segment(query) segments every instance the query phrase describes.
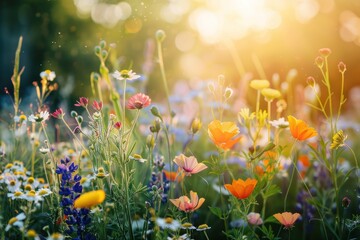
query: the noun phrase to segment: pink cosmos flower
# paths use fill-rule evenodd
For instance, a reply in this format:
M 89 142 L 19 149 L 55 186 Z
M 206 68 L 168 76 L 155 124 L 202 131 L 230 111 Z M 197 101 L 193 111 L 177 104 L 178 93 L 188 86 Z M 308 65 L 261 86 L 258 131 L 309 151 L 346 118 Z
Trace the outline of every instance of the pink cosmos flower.
M 191 174 L 194 174 L 199 172 L 207 168 L 207 166 L 206 165 L 202 163 L 198 163 L 197 159 L 193 156 L 187 157 L 183 154 L 180 154 L 178 157 L 177 155 L 173 161 L 174 162 L 184 171 L 186 176 L 191 176 Z
M 204 198 L 200 198 L 199 200 L 197 193 L 192 191 L 190 191 L 190 199 L 186 196 L 182 196 L 177 199 L 170 199 L 171 202 L 180 210 L 186 212 L 192 212 L 196 210 L 201 207 L 205 200 Z
M 51 116 L 58 119 L 62 119 L 63 118 L 65 114 L 62 109 L 63 108 L 60 108 L 58 109 L 54 112 L 51 114 Z
M 146 107 L 150 105 L 151 104 L 151 100 L 150 97 L 142 93 L 138 93 L 129 98 L 128 102 L 126 107 L 129 109 L 141 109 Z
M 84 97 L 80 97 L 79 102 L 78 100 L 76 104 L 73 104 L 76 106 L 87 107 L 89 101 L 88 99 Z

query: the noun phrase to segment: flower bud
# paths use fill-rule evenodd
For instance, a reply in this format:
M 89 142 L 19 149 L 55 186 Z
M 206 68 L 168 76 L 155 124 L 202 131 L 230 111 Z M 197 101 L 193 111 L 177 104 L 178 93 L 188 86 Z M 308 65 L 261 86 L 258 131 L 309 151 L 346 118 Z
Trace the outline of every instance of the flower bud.
M 259 213 L 250 212 L 247 216 L 248 223 L 251 225 L 257 225 L 255 226 L 263 224 L 263 219 L 262 221 L 261 217 Z
M 233 90 L 229 87 L 226 87 L 224 95 L 225 99 L 229 99 L 233 94 Z
M 160 118 L 161 120 L 162 118 L 158 110 L 158 108 L 157 108 L 154 106 L 153 106 L 150 111 L 151 111 L 151 113 L 155 116 Z
M 342 62 L 341 61 L 338 65 L 339 72 L 344 73 L 347 69 L 346 70 L 346 65 Z
M 99 44 L 102 49 L 104 49 L 106 46 L 106 41 L 103 40 L 99 42 L 101 43 Z
M 102 58 L 106 59 L 105 58 L 107 57 L 108 53 L 106 50 L 102 50 L 101 54 Z
M 348 197 L 344 197 L 342 200 L 342 206 L 345 208 L 349 207 L 349 206 L 351 202 L 351 201 Z
M 114 125 L 115 128 L 119 130 L 121 129 L 122 125 L 122 123 L 120 122 L 116 122 Z
M 77 112 L 73 110 L 72 112 L 71 110 L 71 116 L 74 118 L 78 116 L 78 113 Z
M 323 48 L 319 49 L 319 51 L 320 55 L 326 58 L 327 57 L 331 54 L 331 49 L 329 48 Z
M 319 68 L 322 68 L 324 63 L 324 58 L 319 56 L 317 58 L 316 56 L 315 63 Z
M 83 117 L 81 116 L 77 116 L 77 120 L 80 125 L 83 121 Z
M 192 134 L 195 134 L 201 129 L 202 123 L 200 120 L 201 119 L 195 118 L 192 123 L 191 126 L 191 130 Z
M 155 145 L 155 137 L 154 139 L 153 135 L 148 135 L 146 139 L 146 144 L 149 149 L 153 149 Z
M 98 55 L 100 54 L 101 50 L 100 46 L 96 46 L 94 49 L 95 54 Z
M 165 32 L 162 30 L 157 30 L 155 36 L 156 36 L 156 40 L 161 43 L 162 42 L 163 42 L 166 36 Z

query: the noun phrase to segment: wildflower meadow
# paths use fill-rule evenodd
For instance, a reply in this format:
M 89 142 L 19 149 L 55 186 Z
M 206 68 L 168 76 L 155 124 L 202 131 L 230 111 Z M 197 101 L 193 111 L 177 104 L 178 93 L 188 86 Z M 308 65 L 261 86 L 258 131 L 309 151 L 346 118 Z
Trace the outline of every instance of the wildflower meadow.
M 51 68 L 44 68 L 28 87 L 31 98 L 21 92 L 25 71 L 32 71 L 22 65 L 23 49 L 27 36 L 19 36 L 12 60 L 13 72 L 10 79 L 2 79 L 6 86 L 0 93 L 9 104 L 0 109 L 0 239 L 105 239 L 169 239 L 234 239 L 360 239 L 360 218 L 359 119 L 349 112 L 347 89 L 348 83 L 346 58 L 341 58 L 341 49 L 321 47 L 307 60 L 317 74 L 312 76 L 305 72 L 301 87 L 294 84 L 297 74 L 290 70 L 283 80 L 278 77 L 264 78 L 240 73 L 239 85 L 234 85 L 234 79 L 220 72 L 211 79 L 203 79 L 186 86 L 173 84 L 169 79 L 177 78 L 167 66 L 172 59 L 164 46 L 168 40 L 167 31 L 160 29 L 151 33 L 153 44 L 153 56 L 142 68 L 130 59 L 124 60 L 121 65 L 116 57 L 118 49 L 104 38 L 90 44 L 91 56 L 97 63 L 97 69 L 87 69 L 86 85 L 73 89 L 80 97 L 53 101 L 55 94 L 65 88 L 65 83 L 58 80 L 63 73 Z M 240 55 L 233 50 L 234 68 L 241 69 Z M 148 68 L 157 73 L 157 78 L 152 78 Z

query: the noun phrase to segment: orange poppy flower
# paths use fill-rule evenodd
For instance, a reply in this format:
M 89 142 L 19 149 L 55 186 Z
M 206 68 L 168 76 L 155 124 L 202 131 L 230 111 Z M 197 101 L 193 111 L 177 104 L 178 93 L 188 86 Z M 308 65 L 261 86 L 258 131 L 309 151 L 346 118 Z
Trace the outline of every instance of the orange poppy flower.
M 200 198 L 199 200 L 197 193 L 192 191 L 190 191 L 190 199 L 186 196 L 182 196 L 177 199 L 170 199 L 171 202 L 180 210 L 186 212 L 192 212 L 196 210 L 201 207 L 205 200 L 204 198 Z
M 229 150 L 235 144 L 240 140 L 240 137 L 235 137 L 240 131 L 236 124 L 233 122 L 221 122 L 218 120 L 213 120 L 208 126 L 208 132 L 209 136 L 216 146 L 224 150 Z
M 287 229 L 291 228 L 295 222 L 300 216 L 300 214 L 299 213 L 295 213 L 293 214 L 289 212 L 285 212 L 283 213 L 279 213 L 272 215 Z
M 165 176 L 166 179 L 172 182 L 178 181 L 176 182 L 178 182 L 182 181 L 185 175 L 184 172 L 180 171 L 171 171 L 163 170 L 163 172 Z
M 235 180 L 233 180 L 232 184 L 226 184 L 224 185 L 227 190 L 234 196 L 239 199 L 244 199 L 248 197 L 253 191 L 257 183 L 257 180 L 248 178 L 245 181 L 241 179 Z
M 288 116 L 288 120 L 290 128 L 291 133 L 294 138 L 300 141 L 302 141 L 312 137 L 317 136 L 317 133 L 315 129 L 308 126 L 304 121 L 296 119 L 296 118 L 290 115 Z

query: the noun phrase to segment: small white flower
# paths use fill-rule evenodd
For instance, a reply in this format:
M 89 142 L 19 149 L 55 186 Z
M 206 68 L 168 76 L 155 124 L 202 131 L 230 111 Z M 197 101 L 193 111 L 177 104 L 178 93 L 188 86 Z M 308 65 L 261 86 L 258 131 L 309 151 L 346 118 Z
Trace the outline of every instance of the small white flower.
M 25 183 L 24 181 L 24 187 L 25 185 L 29 185 L 33 188 L 31 189 L 36 189 L 39 185 L 40 184 L 38 180 L 32 177 L 29 177 L 26 181 Z
M 50 151 L 50 149 L 48 148 L 42 147 L 39 149 L 40 153 L 45 154 L 49 153 Z
M 11 198 L 12 200 L 19 199 L 23 199 L 24 194 L 22 194 L 24 193 L 20 191 L 16 191 L 13 193 L 7 193 L 8 198 Z
M 36 193 L 36 196 L 44 197 L 49 195 L 53 193 L 52 192 L 50 189 L 44 188 L 39 189 Z
M 49 112 L 45 111 L 41 111 L 40 113 L 35 115 L 31 114 L 28 118 L 29 121 L 34 122 L 41 122 L 46 121 L 49 117 Z
M 144 225 L 145 221 L 144 219 L 140 218 L 136 220 L 133 220 L 131 224 L 132 225 L 132 229 L 134 232 L 138 230 L 140 231 L 143 230 Z
M 168 218 L 157 218 L 156 221 L 157 224 L 160 228 L 165 229 L 169 229 L 173 231 L 177 231 L 181 226 L 180 222 L 170 217 L 166 217 Z
M 138 154 L 133 154 L 133 156 L 130 156 L 129 159 L 132 160 L 139 161 L 137 162 L 143 163 L 147 161 L 147 159 L 142 158 L 142 156 Z
M 26 195 L 24 195 L 23 199 L 28 200 L 26 201 L 38 203 L 39 201 L 43 201 L 43 197 L 36 194 L 37 193 L 33 190 L 29 191 Z
M 65 239 L 63 235 L 59 233 L 53 233 L 52 235 L 47 238 L 47 240 L 64 240 Z
M 24 224 L 23 221 L 26 217 L 24 213 L 21 213 L 15 217 L 11 218 L 8 223 L 8 224 L 5 229 L 5 231 L 8 231 L 11 227 L 15 226 L 19 228 L 20 230 L 24 230 L 23 229 Z
M 20 187 L 21 185 L 21 181 L 19 181 L 15 178 L 11 179 L 6 179 L 5 182 L 7 184 L 7 188 L 9 192 L 13 192 L 17 191 Z
M 41 78 L 45 78 L 49 81 L 53 81 L 55 79 L 56 75 L 54 71 L 48 70 L 46 70 L 42 72 L 41 71 L 40 76 Z
M 138 75 L 134 72 L 131 70 L 123 70 L 119 72 L 117 69 L 112 75 L 115 79 L 120 80 L 135 80 L 141 77 L 139 76 L 141 75 Z
M 178 237 L 174 236 L 175 237 L 167 237 L 167 240 L 190 240 L 190 239 L 189 235 L 185 233 L 185 234 L 182 235 Z
M 289 127 L 289 122 L 285 121 L 285 119 L 283 118 L 279 118 L 278 120 L 274 120 L 269 122 L 273 127 L 278 128 L 285 128 Z

